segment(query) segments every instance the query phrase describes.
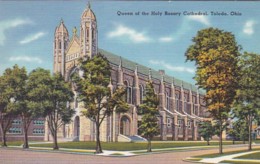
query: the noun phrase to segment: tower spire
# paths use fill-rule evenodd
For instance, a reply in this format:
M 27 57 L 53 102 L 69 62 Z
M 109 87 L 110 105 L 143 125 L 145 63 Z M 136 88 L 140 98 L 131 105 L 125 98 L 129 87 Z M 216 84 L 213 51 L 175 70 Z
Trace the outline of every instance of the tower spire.
M 87 6 L 88 9 L 92 8 L 91 7 L 90 1 L 88 1 Z
M 152 80 L 151 68 L 149 68 L 149 72 L 148 77 L 149 80 Z
M 90 58 L 97 54 L 98 40 L 97 25 L 96 18 L 94 13 L 91 9 L 90 2 L 88 2 L 86 8 L 82 14 L 81 18 L 80 33 L 80 44 L 82 56 L 87 56 Z

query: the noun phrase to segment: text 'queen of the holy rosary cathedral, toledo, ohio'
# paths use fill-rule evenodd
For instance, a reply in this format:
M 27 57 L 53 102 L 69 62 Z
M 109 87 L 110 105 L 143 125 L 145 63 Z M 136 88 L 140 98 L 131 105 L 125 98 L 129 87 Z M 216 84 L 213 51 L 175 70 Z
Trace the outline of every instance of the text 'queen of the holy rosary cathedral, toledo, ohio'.
M 111 68 L 111 82 L 110 86 L 112 91 L 118 87 L 124 85 L 127 91 L 126 101 L 130 104 L 129 112 L 120 114 L 114 113 L 106 118 L 101 125 L 100 134 L 101 141 L 129 141 L 144 140 L 139 135 L 138 128 L 138 124 L 141 120 L 141 116 L 138 115 L 137 106 L 143 102 L 146 83 L 149 79 L 153 81 L 155 91 L 160 100 L 158 121 L 160 130 L 160 134 L 155 138 L 163 140 L 201 140 L 198 131 L 198 123 L 208 117 L 203 99 L 204 95 L 195 86 L 169 76 L 162 70 L 156 71 L 147 67 L 131 61 L 106 51 L 98 48 L 98 29 L 96 17 L 89 4 L 81 15 L 80 29 L 78 37 L 76 28 L 74 28 L 71 38 L 64 22 L 61 20 L 60 24 L 56 27 L 53 46 L 54 60 L 54 73 L 60 72 L 66 80 L 70 80 L 71 75 L 78 70 L 78 58 L 92 57 L 99 52 L 105 56 L 109 61 Z M 71 123 L 63 126 L 58 133 L 59 138 L 71 140 L 88 141 L 95 141 L 95 125 L 92 121 L 81 114 L 81 110 L 85 110 L 83 102 L 77 102 L 77 94 L 74 90 L 74 102 L 70 104 L 76 111 Z M 46 125 L 45 130 L 45 140 L 50 140 L 51 136 Z

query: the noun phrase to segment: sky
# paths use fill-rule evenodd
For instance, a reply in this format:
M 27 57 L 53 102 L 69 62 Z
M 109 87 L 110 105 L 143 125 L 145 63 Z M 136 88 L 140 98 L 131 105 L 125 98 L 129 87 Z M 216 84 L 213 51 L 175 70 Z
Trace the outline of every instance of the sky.
M 260 9 L 260 2 L 245 2 L 237 1 L 229 2 L 225 1 L 217 2 L 206 2 L 178 1 L 176 2 L 168 1 L 91 1 L 91 7 L 96 16 L 98 27 L 98 47 L 143 65 L 147 66 L 156 70 L 160 69 L 165 70 L 166 74 L 193 84 L 197 83 L 193 79 L 196 69 L 194 63 L 187 61 L 186 63 L 185 52 L 192 43 L 192 38 L 196 36 L 197 32 L 202 29 L 212 27 L 221 29 L 225 31 L 232 32 L 235 36 L 238 44 L 242 46 L 242 51 L 253 52 L 260 54 Z M 15 64 L 26 67 L 28 72 L 38 67 L 41 67 L 52 71 L 53 59 L 53 42 L 55 30 L 62 18 L 71 36 L 73 28 L 76 27 L 79 29 L 81 15 L 87 6 L 88 1 L 0 1 L 0 74 L 2 74 L 6 68 L 11 67 Z M 180 13 L 180 15 L 166 15 L 165 12 Z M 191 15 L 200 12 L 208 15 Z M 152 12 L 161 14 L 153 15 Z M 211 15 L 213 11 L 216 15 Z

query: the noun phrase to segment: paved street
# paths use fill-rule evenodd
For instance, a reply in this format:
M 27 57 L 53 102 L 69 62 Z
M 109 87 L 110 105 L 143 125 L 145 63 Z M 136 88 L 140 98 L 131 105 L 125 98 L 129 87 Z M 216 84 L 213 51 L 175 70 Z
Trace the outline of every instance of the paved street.
M 0 163 L 7 164 L 15 164 L 13 163 L 28 164 L 57 164 L 62 163 L 68 164 L 83 163 L 116 164 L 126 164 L 133 163 L 137 164 L 142 163 L 157 164 L 161 163 L 166 164 L 177 164 L 188 163 L 183 161 L 181 159 L 191 156 L 212 153 L 217 153 L 219 149 L 203 150 L 191 151 L 179 152 L 175 152 L 156 154 L 143 155 L 130 157 L 109 157 L 90 155 L 84 155 L 74 154 L 60 153 L 46 152 L 26 151 L 19 149 L 8 149 L 0 148 Z M 243 148 L 239 147 L 234 148 L 225 148 L 225 151 L 246 149 L 246 147 Z

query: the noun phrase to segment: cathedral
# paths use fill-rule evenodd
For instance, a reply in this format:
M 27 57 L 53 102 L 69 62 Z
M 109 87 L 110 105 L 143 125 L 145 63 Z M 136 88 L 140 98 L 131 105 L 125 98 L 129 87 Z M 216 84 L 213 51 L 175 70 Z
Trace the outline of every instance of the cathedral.
M 101 134 L 100 139 L 105 142 L 122 142 L 139 141 L 144 140 L 140 135 L 138 128 L 141 118 L 138 114 L 137 106 L 143 103 L 145 87 L 147 81 L 152 80 L 154 85 L 155 91 L 160 100 L 158 122 L 160 130 L 160 135 L 156 136 L 155 139 L 162 140 L 201 140 L 198 133 L 199 123 L 208 117 L 208 113 L 206 111 L 203 92 L 199 91 L 195 86 L 175 78 L 167 75 L 164 70 L 156 71 L 147 67 L 114 54 L 106 51 L 98 47 L 98 30 L 96 17 L 89 4 L 81 15 L 79 36 L 75 27 L 71 38 L 63 20 L 62 20 L 55 30 L 53 46 L 53 54 L 54 60 L 53 67 L 54 73 L 61 73 L 65 80 L 69 81 L 73 72 L 77 71 L 78 67 L 78 58 L 91 57 L 98 53 L 103 54 L 109 61 L 111 68 L 111 84 L 110 86 L 112 91 L 119 86 L 125 85 L 127 92 L 127 96 L 126 100 L 130 107 L 129 112 L 120 114 L 114 113 L 103 121 L 100 131 Z M 71 123 L 63 126 L 58 133 L 59 139 L 75 141 L 95 141 L 95 125 L 91 120 L 81 115 L 81 111 L 85 109 L 83 103 L 77 101 L 77 94 L 74 90 L 74 102 L 70 104 L 76 111 Z M 45 140 L 51 139 L 47 126 L 45 128 Z

